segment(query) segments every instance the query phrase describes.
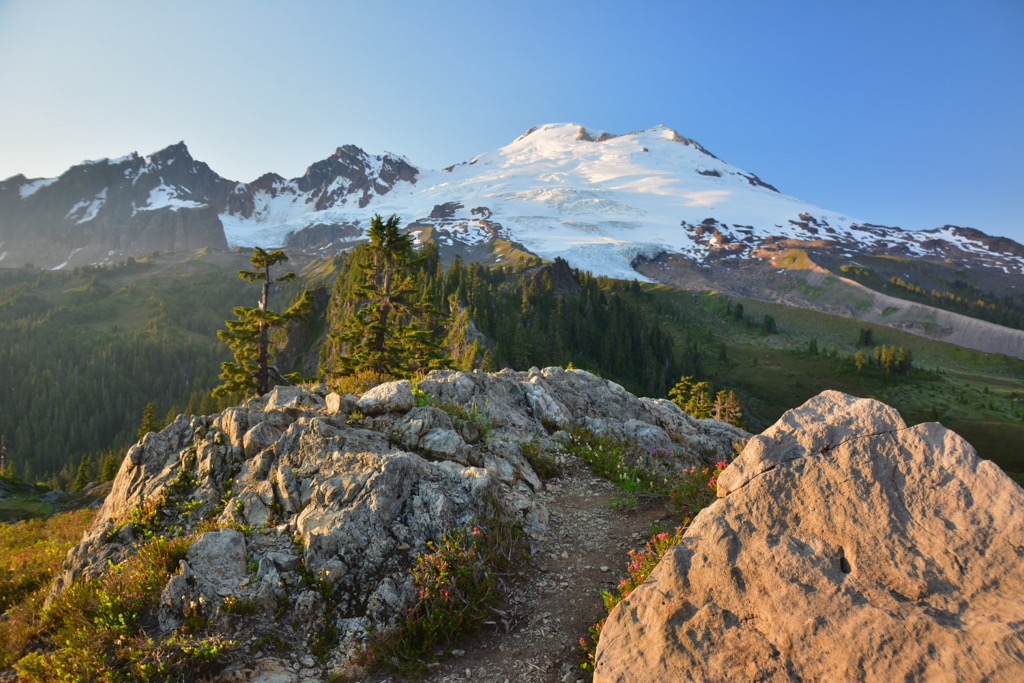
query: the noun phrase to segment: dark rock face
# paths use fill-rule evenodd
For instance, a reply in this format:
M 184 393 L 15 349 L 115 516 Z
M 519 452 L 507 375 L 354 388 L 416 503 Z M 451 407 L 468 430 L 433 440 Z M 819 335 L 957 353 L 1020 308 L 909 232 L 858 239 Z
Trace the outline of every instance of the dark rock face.
M 181 142 L 144 159 L 136 153 L 118 160 L 103 160 L 74 166 L 58 178 L 45 181 L 29 181 L 18 175 L 0 184 L 0 238 L 11 255 L 3 265 L 18 265 L 30 261 L 41 267 L 71 266 L 145 254 L 152 251 L 176 251 L 203 248 L 227 249 L 227 244 L 218 214 L 234 184 L 223 179 L 202 162 L 195 161 Z
M 458 210 L 464 208 L 463 204 L 456 202 L 449 202 L 444 204 L 434 206 L 430 214 L 429 218 L 433 220 L 440 220 L 452 218 Z
M 251 218 L 276 199 L 291 196 L 294 201 L 307 203 L 312 212 L 353 202 L 364 208 L 374 196 L 389 193 L 398 182 L 416 183 L 419 171 L 405 160 L 391 155 L 371 156 L 353 145 L 339 147 L 333 156 L 311 165 L 304 176 L 290 181 L 270 172 L 247 184 L 223 179 L 204 163 L 193 159 L 184 143 L 176 143 L 145 158 L 135 153 L 121 159 L 89 162 L 73 167 L 57 178 L 32 180 L 19 175 L 0 182 L 0 253 L 4 253 L 0 266 L 16 267 L 29 262 L 43 268 L 72 267 L 84 264 L 105 263 L 154 251 L 176 251 L 202 248 L 227 249 L 227 242 L 219 214 Z M 294 237 L 289 246 L 317 248 L 360 235 L 360 229 L 347 225 L 315 226 L 302 237 Z
M 828 391 L 787 413 L 772 427 L 750 441 L 740 456 L 718 477 L 718 501 L 700 513 L 677 546 L 659 564 L 648 580 L 612 611 L 599 642 L 595 682 L 661 680 L 1020 680 L 1024 665 L 1024 491 L 989 461 L 980 460 L 969 443 L 935 422 L 908 428 L 895 410 L 884 404 Z
M 317 211 L 348 202 L 349 198 L 355 198 L 360 208 L 365 207 L 373 196 L 385 194 L 400 180 L 414 183 L 419 171 L 403 160 L 389 155 L 382 157 L 372 157 L 354 145 L 346 145 L 336 149 L 335 155 L 311 165 L 303 176 L 295 181 L 298 191 L 309 194 Z
M 310 251 L 349 244 L 363 236 L 363 231 L 358 225 L 349 223 L 341 224 L 318 224 L 287 235 L 285 241 L 285 247 Z

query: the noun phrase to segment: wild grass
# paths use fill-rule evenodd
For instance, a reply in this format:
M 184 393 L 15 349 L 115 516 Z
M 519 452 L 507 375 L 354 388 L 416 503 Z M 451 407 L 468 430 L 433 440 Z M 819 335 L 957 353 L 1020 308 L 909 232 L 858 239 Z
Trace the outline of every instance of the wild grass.
M 158 536 L 140 546 L 137 553 L 98 576 L 77 581 L 60 594 L 42 613 L 31 635 L 32 652 L 6 652 L 7 656 L 22 655 L 14 664 L 20 680 L 31 681 L 196 681 L 212 671 L 237 644 L 207 629 L 202 606 L 193 605 L 194 619 L 187 619 L 183 627 L 166 636 L 154 637 L 159 597 L 170 576 L 178 570 L 180 561 L 201 531 L 174 538 Z
M 0 613 L 7 615 L 0 631 L 0 669 L 8 667 L 21 657 L 38 630 L 42 606 L 51 581 L 59 570 L 66 553 L 81 537 L 92 521 L 96 511 L 90 509 L 61 513 L 48 518 L 23 521 L 11 524 L 0 524 Z

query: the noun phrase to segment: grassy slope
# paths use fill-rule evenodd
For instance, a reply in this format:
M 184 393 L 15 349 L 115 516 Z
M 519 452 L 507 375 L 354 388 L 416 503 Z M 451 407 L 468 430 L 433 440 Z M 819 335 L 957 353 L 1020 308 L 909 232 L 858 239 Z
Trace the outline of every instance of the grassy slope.
M 876 398 L 896 407 L 910 424 L 937 419 L 969 440 L 982 456 L 993 460 L 1010 472 L 1024 472 L 1024 457 L 1014 445 L 1024 438 L 1024 361 L 929 340 L 883 326 L 813 311 L 732 296 L 732 303 L 743 303 L 747 322 L 737 322 L 726 314 L 728 298 L 718 294 L 695 295 L 659 285 L 646 288 L 653 296 L 647 305 L 653 309 L 653 301 L 680 311 L 684 321 L 662 320 L 680 340 L 688 334 L 704 346 L 704 369 L 717 383 L 740 390 L 757 429 L 769 425 L 786 411 L 825 389 L 835 389 L 860 396 Z M 821 354 L 812 356 L 806 352 L 811 338 L 816 338 L 820 352 L 834 347 L 841 357 L 855 353 L 860 328 L 872 328 L 876 344 L 902 345 L 912 351 L 915 367 L 928 371 L 908 380 L 862 375 L 848 369 L 837 370 L 837 363 Z M 765 337 L 757 324 L 767 314 L 775 318 L 779 333 Z M 720 361 L 717 349 L 725 345 L 726 361 Z

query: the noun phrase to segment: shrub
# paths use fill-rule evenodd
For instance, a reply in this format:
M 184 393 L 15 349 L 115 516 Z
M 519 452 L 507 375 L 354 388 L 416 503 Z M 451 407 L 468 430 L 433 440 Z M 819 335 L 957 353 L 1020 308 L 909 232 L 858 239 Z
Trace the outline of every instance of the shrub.
M 341 376 L 334 379 L 331 384 L 331 388 L 335 391 L 340 394 L 350 393 L 355 394 L 362 394 L 376 386 L 393 380 L 394 378 L 388 375 L 370 370 L 359 370 L 349 375 Z
M 596 433 L 585 428 L 573 427 L 567 431 L 568 437 L 562 442 L 567 451 L 576 455 L 586 462 L 595 473 L 608 479 L 628 492 L 642 492 L 663 494 L 667 492 L 664 473 L 658 471 L 651 459 L 660 454 L 647 452 L 634 442 Z
M 0 612 L 5 614 L 3 626 L 0 630 L 0 669 L 6 668 L 23 656 L 28 645 L 39 630 L 40 613 L 50 583 L 60 567 L 68 550 L 75 544 L 90 525 L 96 510 L 89 509 L 61 513 L 44 520 L 32 520 L 0 525 Z
M 562 474 L 563 467 L 557 455 L 550 454 L 542 449 L 540 443 L 535 439 L 528 442 L 524 442 L 520 443 L 521 452 L 535 472 L 542 480 L 547 480 L 558 477 Z
M 208 528 L 202 528 L 189 536 L 173 538 L 158 536 L 140 546 L 136 554 L 97 577 L 78 581 L 64 591 L 43 613 L 37 634 L 43 649 L 25 656 L 14 665 L 22 681 L 132 680 L 147 681 L 195 680 L 212 671 L 236 643 L 216 634 L 202 633 L 207 626 L 203 606 L 194 606 L 185 628 L 157 640 L 146 633 L 152 627 L 160 593 L 193 541 Z
M 428 663 L 437 659 L 439 648 L 448 649 L 460 639 L 476 631 L 497 612 L 505 596 L 505 584 L 519 575 L 528 560 L 528 547 L 525 535 L 515 518 L 494 500 L 492 514 L 471 527 L 450 532 L 437 544 L 431 543 L 427 552 L 417 557 L 411 570 L 418 593 L 418 601 L 401 616 L 395 628 L 376 634 L 370 641 L 367 654 L 372 663 L 397 671 L 405 675 L 423 673 Z
M 669 495 L 670 504 L 684 519 L 684 524 L 688 525 L 690 520 L 701 510 L 712 503 L 716 497 L 717 478 L 728 465 L 727 461 L 721 460 L 713 467 L 699 467 L 693 466 L 684 471 L 683 475 L 676 480 L 670 488 Z

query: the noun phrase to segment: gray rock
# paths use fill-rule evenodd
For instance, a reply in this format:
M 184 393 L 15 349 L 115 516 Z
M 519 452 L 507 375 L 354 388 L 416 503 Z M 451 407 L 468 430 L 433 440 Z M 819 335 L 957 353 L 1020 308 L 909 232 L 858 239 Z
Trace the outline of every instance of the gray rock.
M 332 392 L 326 395 L 325 400 L 326 410 L 328 414 L 338 414 L 347 415 L 356 407 L 356 397 L 351 394 L 344 394 L 342 395 Z
M 718 480 L 719 500 L 698 515 L 677 547 L 668 553 L 649 578 L 612 611 L 600 639 L 594 681 L 657 680 L 1019 680 L 1024 672 L 1024 491 L 956 434 L 933 422 L 907 428 L 895 410 L 878 402 L 827 391 L 786 414 L 762 435 L 755 437 Z
M 252 457 L 275 442 L 280 435 L 280 431 L 269 423 L 263 420 L 244 433 L 242 441 L 245 457 L 250 458 Z
M 300 411 L 323 407 L 325 403 L 322 397 L 300 386 L 276 386 L 266 395 L 266 411 Z
M 387 628 L 416 598 L 409 570 L 416 556 L 450 532 L 492 513 L 495 500 L 517 515 L 533 538 L 543 538 L 551 516 L 538 493 L 545 489 L 519 445 L 529 440 L 544 452 L 556 452 L 560 444 L 548 433 L 590 423 L 608 433 L 675 450 L 673 455 L 691 462 L 694 440 L 725 441 L 720 423 L 704 426 L 669 404 L 634 397 L 619 386 L 584 372 L 534 368 L 528 373 L 505 370 L 497 373 L 436 371 L 418 384 L 433 405 L 415 407 L 409 382 L 391 382 L 358 397 L 296 387 L 277 387 L 269 394 L 210 417 L 182 416 L 159 434 L 150 434 L 131 448 L 93 527 L 70 553 L 54 588 L 54 595 L 78 577 L 95 575 L 134 553 L 155 524 L 158 532 L 193 532 L 201 519 L 217 513 L 219 524 L 245 528 L 244 544 L 235 545 L 241 535 L 206 536 L 192 547 L 179 572 L 168 581 L 158 616 L 160 628 L 168 632 L 196 610 L 216 628 L 288 638 L 297 656 L 331 624 L 339 640 L 323 667 L 333 672 L 354 672 L 351 659 L 370 630 Z M 260 610 L 249 618 L 230 612 L 236 601 L 249 601 Z M 276 623 L 286 605 L 288 627 L 282 631 Z M 149 525 L 129 523 L 141 508 Z M 353 426 L 354 407 L 365 415 Z
M 356 408 L 367 415 L 380 415 L 386 413 L 404 413 L 413 408 L 414 401 L 409 380 L 402 380 L 378 385 L 363 394 L 356 403 Z

